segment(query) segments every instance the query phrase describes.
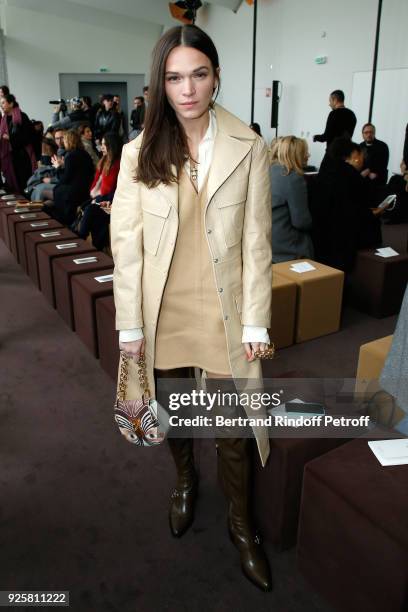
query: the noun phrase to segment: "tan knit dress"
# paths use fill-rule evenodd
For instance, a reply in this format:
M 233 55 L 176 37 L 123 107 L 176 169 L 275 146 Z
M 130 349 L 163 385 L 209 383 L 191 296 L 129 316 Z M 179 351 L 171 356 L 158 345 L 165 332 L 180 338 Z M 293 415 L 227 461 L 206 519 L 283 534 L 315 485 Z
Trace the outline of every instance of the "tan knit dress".
M 206 201 L 207 179 L 198 194 L 184 169 L 179 182 L 179 200 L 178 204 L 179 226 L 177 240 L 162 301 L 157 328 L 155 355 L 155 368 L 164 370 L 189 366 L 199 367 L 209 372 L 227 375 L 231 373 L 221 306 L 216 287 L 211 256 L 205 234 L 204 214 Z

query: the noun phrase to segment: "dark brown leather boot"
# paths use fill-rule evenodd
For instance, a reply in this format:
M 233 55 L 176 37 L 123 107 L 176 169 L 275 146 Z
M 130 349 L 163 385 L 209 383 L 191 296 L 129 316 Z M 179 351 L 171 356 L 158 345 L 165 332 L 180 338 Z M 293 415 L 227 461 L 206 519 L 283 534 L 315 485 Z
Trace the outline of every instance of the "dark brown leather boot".
M 177 484 L 171 495 L 169 514 L 169 522 L 172 535 L 176 537 L 181 537 L 192 524 L 194 517 L 194 512 L 198 489 L 198 477 L 194 465 L 193 444 L 193 440 L 188 438 L 168 438 L 168 441 L 172 455 L 176 465 L 178 477 Z
M 178 438 L 168 437 L 167 440 L 176 466 L 178 478 L 176 486 L 171 495 L 169 513 L 169 522 L 172 535 L 180 538 L 192 524 L 194 517 L 194 511 L 198 488 L 198 476 L 194 466 L 193 439 L 189 438 Z M 168 406 L 169 398 L 169 390 L 164 379 L 182 379 L 192 382 L 184 384 L 183 391 L 188 391 L 195 387 L 194 368 L 185 367 L 168 370 L 161 370 L 155 369 L 156 390 L 158 402 L 163 406 Z
M 228 526 L 231 539 L 240 553 L 242 570 L 247 578 L 258 587 L 264 591 L 272 591 L 272 580 L 270 566 L 259 537 L 252 525 L 250 509 L 250 468 L 251 464 L 250 445 L 251 440 L 244 438 L 216 438 L 218 461 L 218 470 L 222 486 L 228 501 Z

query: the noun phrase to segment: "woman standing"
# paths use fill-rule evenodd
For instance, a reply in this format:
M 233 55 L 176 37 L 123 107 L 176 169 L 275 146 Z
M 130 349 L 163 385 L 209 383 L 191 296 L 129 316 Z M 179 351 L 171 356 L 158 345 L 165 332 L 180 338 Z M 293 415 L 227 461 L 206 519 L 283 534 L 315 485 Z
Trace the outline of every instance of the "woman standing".
M 0 156 L 1 170 L 5 177 L 8 188 L 18 193 L 22 193 L 26 186 L 28 180 L 37 168 L 37 164 L 33 146 L 33 127 L 27 115 L 21 111 L 17 102 L 13 95 L 9 94 L 1 98 L 1 107 L 4 114 L 1 120 L 0 127 Z
M 277 263 L 302 258 L 313 258 L 313 245 L 309 232 L 312 226 L 312 219 L 309 211 L 307 189 L 303 168 L 307 165 L 308 155 L 307 141 L 293 136 L 285 136 L 278 141 L 275 159 L 270 169 L 272 196 L 272 206 L 274 221 L 272 236 L 272 242 L 274 246 L 273 262 Z
M 261 365 L 258 357 L 269 357 L 267 329 L 270 325 L 272 276 L 271 255 L 271 211 L 267 146 L 251 129 L 212 100 L 219 84 L 220 71 L 217 52 L 211 39 L 198 27 L 188 25 L 173 28 L 164 34 L 154 48 L 149 95 L 151 100 L 146 115 L 144 132 L 124 147 L 116 192 L 112 208 L 112 251 L 115 261 L 114 285 L 117 327 L 120 331 L 120 348 L 135 359 L 144 353 L 150 390 L 155 388 L 155 377 L 186 377 L 193 366 L 206 372 L 207 390 L 213 380 L 222 378 L 239 388 L 242 381 L 261 381 Z M 250 448 L 248 439 L 219 437 L 216 442 L 221 480 L 229 503 L 228 524 L 231 537 L 240 554 L 242 567 L 247 577 L 263 590 L 271 590 L 270 567 L 250 519 Z M 168 438 L 170 449 L 177 468 L 178 481 L 171 497 L 169 516 L 171 533 L 180 538 L 193 522 L 198 483 L 191 439 Z M 263 466 L 269 454 L 269 442 L 266 428 L 259 427 L 254 430 Z

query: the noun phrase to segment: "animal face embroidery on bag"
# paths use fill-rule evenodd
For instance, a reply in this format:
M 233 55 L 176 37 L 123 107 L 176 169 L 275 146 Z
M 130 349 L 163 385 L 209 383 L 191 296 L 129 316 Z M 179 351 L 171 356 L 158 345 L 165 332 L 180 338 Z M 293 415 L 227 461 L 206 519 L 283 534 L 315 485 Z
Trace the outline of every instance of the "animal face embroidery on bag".
M 136 445 L 142 446 L 159 444 L 162 442 L 164 435 L 158 431 L 159 422 L 157 418 L 157 409 L 155 401 L 148 401 L 141 399 L 139 400 L 117 400 L 114 412 L 114 418 L 123 436 L 130 442 Z

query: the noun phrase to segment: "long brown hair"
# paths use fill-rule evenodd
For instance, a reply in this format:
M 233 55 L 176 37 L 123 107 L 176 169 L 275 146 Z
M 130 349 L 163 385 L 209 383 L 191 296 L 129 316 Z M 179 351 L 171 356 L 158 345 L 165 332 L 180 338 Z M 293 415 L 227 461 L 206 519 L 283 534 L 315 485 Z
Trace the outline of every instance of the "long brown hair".
M 165 71 L 167 59 L 171 51 L 178 46 L 192 47 L 205 54 L 211 62 L 215 75 L 219 67 L 218 53 L 213 42 L 205 32 L 196 26 L 189 25 L 175 27 L 169 30 L 159 39 L 154 49 L 151 70 L 151 79 L 149 85 L 149 104 L 147 109 L 141 149 L 140 151 L 136 179 L 151 188 L 161 182 L 167 184 L 177 181 L 184 164 L 189 154 L 186 135 L 183 127 L 179 122 L 173 109 L 168 102 L 165 90 Z M 176 176 L 172 170 L 172 163 L 176 168 Z
M 108 175 L 113 165 L 116 161 L 120 160 L 122 150 L 123 142 L 121 138 L 117 133 L 113 132 L 109 132 L 104 134 L 103 138 L 107 151 L 106 155 L 101 158 L 98 163 L 97 168 L 104 176 Z

